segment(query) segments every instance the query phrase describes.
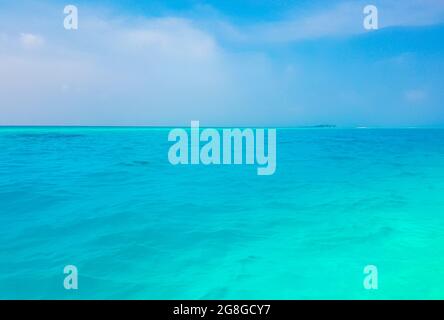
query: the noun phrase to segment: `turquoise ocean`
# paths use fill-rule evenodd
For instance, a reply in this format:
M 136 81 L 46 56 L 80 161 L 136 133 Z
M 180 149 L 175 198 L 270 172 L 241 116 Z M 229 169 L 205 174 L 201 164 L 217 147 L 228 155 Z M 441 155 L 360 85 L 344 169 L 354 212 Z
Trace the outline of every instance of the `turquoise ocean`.
M 0 299 L 378 299 L 444 299 L 444 129 L 277 129 L 277 170 L 273 176 L 257 176 L 256 166 L 172 166 L 168 160 L 168 128 L 1 127 L 0 132 Z M 65 290 L 63 268 L 67 265 L 75 265 L 79 272 L 79 290 Z M 365 290 L 363 268 L 370 264 L 378 267 L 378 290 Z

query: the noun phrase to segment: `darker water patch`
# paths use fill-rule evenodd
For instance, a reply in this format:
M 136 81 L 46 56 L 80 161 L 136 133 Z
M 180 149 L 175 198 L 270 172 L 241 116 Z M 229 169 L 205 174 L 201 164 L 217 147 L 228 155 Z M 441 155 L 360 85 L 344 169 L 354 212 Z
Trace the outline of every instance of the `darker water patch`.
M 60 140 L 71 139 L 82 138 L 86 136 L 82 134 L 69 134 L 49 133 L 23 133 L 21 134 L 15 134 L 10 136 L 10 137 L 18 139 L 34 139 L 55 140 Z
M 144 160 L 134 160 L 136 161 L 124 162 L 120 163 L 120 165 L 128 167 L 133 167 L 148 166 L 152 163 L 151 162 Z

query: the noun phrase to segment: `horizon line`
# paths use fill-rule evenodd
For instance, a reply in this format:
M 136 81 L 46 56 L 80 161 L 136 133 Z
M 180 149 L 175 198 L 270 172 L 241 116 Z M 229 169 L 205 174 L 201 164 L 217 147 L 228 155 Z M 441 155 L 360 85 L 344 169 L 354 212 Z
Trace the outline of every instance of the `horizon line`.
M 261 125 L 251 125 L 227 126 L 229 125 L 217 126 L 199 126 L 199 128 L 251 128 L 265 128 L 288 129 L 444 129 L 444 125 L 414 125 L 394 126 L 372 125 L 367 126 L 357 125 L 343 125 L 320 124 L 316 125 L 305 125 L 283 126 L 275 126 L 271 125 L 267 126 Z M 190 126 L 182 125 L 0 125 L 0 128 L 74 128 L 146 128 L 159 129 L 172 128 L 190 128 Z

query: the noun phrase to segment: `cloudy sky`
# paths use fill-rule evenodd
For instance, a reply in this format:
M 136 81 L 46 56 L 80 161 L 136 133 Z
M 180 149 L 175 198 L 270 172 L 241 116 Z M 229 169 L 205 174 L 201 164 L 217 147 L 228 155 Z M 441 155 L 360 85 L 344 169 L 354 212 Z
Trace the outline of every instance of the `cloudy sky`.
M 0 125 L 189 125 L 191 120 L 200 120 L 202 125 L 250 125 L 281 126 L 331 124 L 343 126 L 415 126 L 444 125 L 444 0 L 315 1 L 265 0 L 225 0 L 75 1 L 0 1 Z M 376 5 L 379 15 L 379 30 L 368 31 L 363 28 L 363 8 L 368 4 Z M 67 4 L 77 5 L 79 12 L 79 29 L 75 31 L 64 30 L 64 9 Z

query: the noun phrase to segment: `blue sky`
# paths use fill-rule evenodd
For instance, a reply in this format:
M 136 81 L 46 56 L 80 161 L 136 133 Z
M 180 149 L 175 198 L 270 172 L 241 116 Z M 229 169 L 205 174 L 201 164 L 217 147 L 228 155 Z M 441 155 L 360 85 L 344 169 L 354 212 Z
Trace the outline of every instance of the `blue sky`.
M 245 125 L 278 126 L 333 124 L 344 126 L 425 126 L 444 125 L 444 0 L 326 1 L 268 1 L 262 0 L 214 1 L 178 0 L 128 1 L 4 1 L 0 1 L 0 125 L 189 125 L 190 120 L 199 120 L 202 125 Z M 63 28 L 63 7 L 72 3 L 79 8 L 79 31 L 68 31 Z M 371 31 L 363 29 L 363 7 L 368 4 L 376 5 L 379 13 L 379 29 Z

